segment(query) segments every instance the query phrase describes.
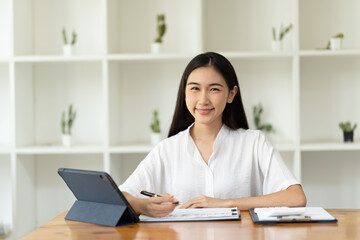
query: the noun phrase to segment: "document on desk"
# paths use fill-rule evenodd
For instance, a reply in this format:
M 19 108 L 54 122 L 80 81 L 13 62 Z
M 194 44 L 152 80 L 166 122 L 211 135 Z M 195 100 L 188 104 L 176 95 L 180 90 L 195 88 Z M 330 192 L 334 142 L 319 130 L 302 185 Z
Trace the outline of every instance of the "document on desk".
M 322 207 L 305 207 L 303 208 L 291 208 L 291 211 L 288 211 L 288 214 L 280 215 L 272 216 L 274 215 L 269 214 L 273 208 L 259 208 L 251 209 L 250 212 L 252 218 L 255 223 L 265 224 L 268 223 L 290 223 L 295 222 L 293 223 L 304 222 L 337 222 L 337 219 L 334 217 Z M 296 213 L 298 214 L 290 214 L 292 212 Z
M 177 208 L 171 213 L 167 216 L 159 218 L 154 218 L 143 215 L 140 215 L 140 222 L 166 222 L 187 221 L 203 221 L 234 220 L 241 220 L 240 211 L 236 208 L 203 208 L 187 209 L 183 209 Z

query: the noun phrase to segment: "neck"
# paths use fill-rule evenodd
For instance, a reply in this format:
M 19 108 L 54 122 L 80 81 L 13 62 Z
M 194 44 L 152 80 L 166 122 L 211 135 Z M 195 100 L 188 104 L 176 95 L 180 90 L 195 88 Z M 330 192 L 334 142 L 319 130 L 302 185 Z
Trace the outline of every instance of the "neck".
M 190 135 L 191 135 L 193 139 L 197 139 L 201 140 L 203 139 L 210 140 L 214 141 L 222 126 L 222 122 L 209 125 L 210 124 L 200 124 L 195 122 L 194 126 L 190 129 Z

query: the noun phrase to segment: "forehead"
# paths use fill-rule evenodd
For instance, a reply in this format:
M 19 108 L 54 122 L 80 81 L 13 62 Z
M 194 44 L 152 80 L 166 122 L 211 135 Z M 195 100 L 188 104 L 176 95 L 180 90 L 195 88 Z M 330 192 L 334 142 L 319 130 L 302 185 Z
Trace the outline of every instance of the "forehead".
M 187 83 L 194 82 L 201 84 L 208 84 L 217 83 L 227 86 L 227 84 L 224 78 L 215 68 L 211 66 L 206 66 L 208 67 L 201 67 L 196 69 L 191 72 L 188 78 Z

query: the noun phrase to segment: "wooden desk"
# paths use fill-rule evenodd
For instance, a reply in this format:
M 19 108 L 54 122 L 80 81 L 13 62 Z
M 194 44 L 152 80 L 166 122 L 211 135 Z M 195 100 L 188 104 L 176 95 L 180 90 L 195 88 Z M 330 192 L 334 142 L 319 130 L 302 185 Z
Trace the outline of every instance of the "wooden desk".
M 310 223 L 259 225 L 253 223 L 248 211 L 241 211 L 242 221 L 190 222 L 166 223 L 141 223 L 123 227 L 107 227 L 93 224 L 64 220 L 66 212 L 58 216 L 26 236 L 23 240 L 34 240 L 49 239 L 53 240 L 60 239 L 126 239 L 187 239 L 219 239 L 223 240 L 228 239 L 274 239 L 279 240 L 286 239 L 290 240 L 297 239 L 360 239 L 360 209 L 356 210 L 348 209 L 327 210 L 338 219 L 338 223 Z

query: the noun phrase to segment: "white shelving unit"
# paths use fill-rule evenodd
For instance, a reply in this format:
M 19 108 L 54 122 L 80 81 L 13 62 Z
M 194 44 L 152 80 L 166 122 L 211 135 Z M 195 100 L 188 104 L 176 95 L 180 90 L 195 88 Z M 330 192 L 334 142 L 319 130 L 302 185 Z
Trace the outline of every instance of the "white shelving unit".
M 273 124 L 276 130 L 270 137 L 295 175 L 301 180 L 308 198 L 308 204 L 313 206 L 359 208 L 360 192 L 359 188 L 360 178 L 358 174 L 360 151 L 359 137 L 355 131 L 355 144 L 343 144 L 338 122 L 347 120 L 360 123 L 360 113 L 356 105 L 360 100 L 360 31 L 359 1 L 355 0 L 273 0 L 269 1 L 225 0 L 188 0 L 179 2 L 158 0 L 88 0 L 40 1 L 0 0 L 0 190 L 0 218 L 12 225 L 12 239 L 17 239 L 70 207 L 75 199 L 55 171 L 60 167 L 66 167 L 108 171 L 120 185 L 152 148 L 149 142 L 151 111 L 159 108 L 164 138 L 171 122 L 179 82 L 185 66 L 196 54 L 206 51 L 218 51 L 230 59 L 236 69 L 249 122 L 252 128 L 252 106 L 261 102 L 265 109 L 264 120 Z M 75 145 L 69 149 L 60 145 L 60 115 L 72 103 L 78 114 L 73 132 Z M 150 55 L 150 43 L 155 37 L 155 15 L 165 12 L 168 29 L 164 39 L 164 54 Z M 279 27 L 293 22 L 293 30 L 285 38 L 283 52 L 270 51 L 273 25 Z M 65 26 L 69 34 L 75 28 L 78 34 L 77 55 L 68 57 L 61 56 L 62 42 L 61 31 Z M 327 39 L 339 32 L 344 32 L 344 51 L 315 50 L 326 46 Z

